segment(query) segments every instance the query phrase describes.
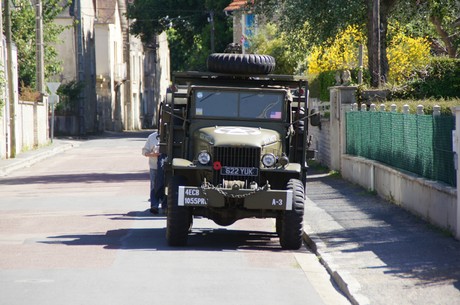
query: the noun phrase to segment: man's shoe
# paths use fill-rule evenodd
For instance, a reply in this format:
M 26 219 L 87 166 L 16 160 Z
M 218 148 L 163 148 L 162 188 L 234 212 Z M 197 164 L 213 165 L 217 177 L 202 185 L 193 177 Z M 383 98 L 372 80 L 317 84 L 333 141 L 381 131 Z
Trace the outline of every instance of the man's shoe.
M 159 214 L 159 209 L 154 207 L 152 207 L 151 209 L 150 207 L 150 212 L 155 215 Z

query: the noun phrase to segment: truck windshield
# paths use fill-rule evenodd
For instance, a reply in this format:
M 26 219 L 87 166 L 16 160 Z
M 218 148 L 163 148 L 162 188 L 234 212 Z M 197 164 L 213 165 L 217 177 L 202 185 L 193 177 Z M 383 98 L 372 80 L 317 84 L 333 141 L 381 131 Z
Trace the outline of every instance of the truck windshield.
M 208 117 L 223 117 L 238 118 L 282 120 L 284 93 L 280 92 L 236 92 L 224 91 L 198 90 L 194 93 L 195 97 L 195 116 Z

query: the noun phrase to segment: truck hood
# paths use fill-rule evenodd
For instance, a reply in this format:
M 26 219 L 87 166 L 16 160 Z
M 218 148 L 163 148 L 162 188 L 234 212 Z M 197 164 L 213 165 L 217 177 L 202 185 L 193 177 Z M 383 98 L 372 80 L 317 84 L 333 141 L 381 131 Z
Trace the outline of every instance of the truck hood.
M 197 130 L 197 137 L 202 140 L 207 142 L 212 145 L 219 146 L 236 146 L 257 147 L 261 147 L 279 142 L 281 137 L 279 133 L 275 131 L 267 129 L 250 127 L 228 126 L 217 126 L 213 127 L 208 127 Z

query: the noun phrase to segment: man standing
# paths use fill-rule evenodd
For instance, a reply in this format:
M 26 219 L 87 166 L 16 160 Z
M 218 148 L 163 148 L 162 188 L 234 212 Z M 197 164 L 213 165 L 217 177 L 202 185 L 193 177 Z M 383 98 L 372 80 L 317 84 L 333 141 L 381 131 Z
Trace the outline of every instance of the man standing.
M 150 212 L 153 214 L 159 214 L 159 199 L 155 191 L 155 183 L 156 177 L 158 173 L 157 169 L 158 169 L 159 143 L 159 137 L 156 131 L 149 135 L 147 140 L 142 150 L 143 155 L 149 158 L 150 178 L 150 207 L 151 205 Z

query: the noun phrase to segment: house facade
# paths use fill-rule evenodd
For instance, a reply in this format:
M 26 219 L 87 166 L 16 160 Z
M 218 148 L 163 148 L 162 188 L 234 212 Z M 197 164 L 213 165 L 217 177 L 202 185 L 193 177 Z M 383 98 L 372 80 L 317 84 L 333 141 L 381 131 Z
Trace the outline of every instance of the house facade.
M 242 45 L 243 54 L 248 47 L 249 49 L 248 38 L 256 33 L 258 25 L 257 21 L 258 21 L 257 17 L 251 11 L 247 9 L 248 1 L 246 0 L 234 0 L 223 10 L 227 14 L 231 14 L 233 18 L 233 42 Z
M 12 63 L 7 62 L 5 39 L 0 45 L 0 61 L 6 83 L 13 83 L 14 93 L 14 109 L 11 108 L 7 92 L 2 92 L 4 102 L 0 109 L 0 158 L 10 158 L 23 151 L 47 144 L 52 139 L 51 130 L 56 135 L 84 135 L 110 131 L 136 130 L 155 127 L 157 118 L 158 106 L 165 98 L 170 83 L 169 50 L 166 34 L 157 35 L 155 44 L 146 46 L 136 37 L 129 34 L 129 22 L 125 14 L 129 4 L 128 0 L 74 0 L 71 6 L 62 11 L 55 19 L 56 23 L 66 27 L 60 37 L 61 43 L 55 46 L 63 68 L 62 72 L 45 81 L 66 84 L 73 82 L 82 84 L 82 88 L 77 98 L 72 115 L 56 116 L 51 123 L 52 108 L 49 104 L 46 95 L 41 102 L 20 102 L 18 96 L 17 63 L 14 57 Z M 7 80 L 6 69 L 15 71 L 12 80 Z
M 84 89 L 78 100 L 78 112 L 75 116 L 76 124 L 70 124 L 78 127 L 77 134 L 95 133 L 106 131 L 136 130 L 151 127 L 157 103 L 162 99 L 160 91 L 167 91 L 163 87 L 169 83 L 169 53 L 167 44 L 157 44 L 157 48 L 153 49 L 145 47 L 139 38 L 129 34 L 129 21 L 125 16 L 129 3 L 125 0 L 74 0 L 72 6 L 64 11 L 55 21 L 61 25 L 73 25 L 61 35 L 61 39 L 65 42 L 57 47 L 59 55 L 64 63 L 64 70 L 57 78 L 63 83 L 75 80 L 84 84 Z M 157 71 L 168 71 L 167 75 Z

